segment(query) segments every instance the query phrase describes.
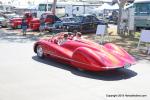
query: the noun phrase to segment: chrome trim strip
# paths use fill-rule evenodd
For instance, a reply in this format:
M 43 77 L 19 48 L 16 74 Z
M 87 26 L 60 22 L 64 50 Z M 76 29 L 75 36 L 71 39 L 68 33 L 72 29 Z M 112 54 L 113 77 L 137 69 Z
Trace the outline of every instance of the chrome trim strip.
M 88 64 L 74 60 L 64 57 L 57 55 L 54 54 L 54 52 L 49 52 L 48 50 L 47 54 L 58 57 L 59 58 L 64 59 L 70 61 L 75 62 L 86 65 L 90 65 Z
M 59 58 L 71 61 L 78 63 L 83 64 L 88 66 L 90 64 L 88 64 L 74 60 L 64 57 L 60 56 L 54 54 L 54 52 L 49 51 L 45 54 L 47 54 L 58 57 Z M 108 66 L 106 67 L 99 67 L 102 69 L 109 69 L 122 68 L 122 66 L 117 67 L 119 66 L 112 67 Z M 95 67 L 97 67 L 96 65 Z

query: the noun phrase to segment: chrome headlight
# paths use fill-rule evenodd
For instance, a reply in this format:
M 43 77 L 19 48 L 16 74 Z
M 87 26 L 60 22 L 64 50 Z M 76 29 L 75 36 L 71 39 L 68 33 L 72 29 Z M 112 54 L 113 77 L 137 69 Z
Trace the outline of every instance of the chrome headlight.
M 69 26 L 66 26 L 66 29 L 69 29 Z
M 62 27 L 60 24 L 59 26 L 60 30 Z

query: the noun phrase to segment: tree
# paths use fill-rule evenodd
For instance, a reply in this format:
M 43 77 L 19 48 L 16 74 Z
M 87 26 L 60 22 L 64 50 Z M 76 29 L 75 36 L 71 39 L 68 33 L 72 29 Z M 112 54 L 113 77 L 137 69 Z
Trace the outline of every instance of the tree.
M 30 1 L 27 2 L 29 6 L 30 5 L 33 3 Z
M 56 14 L 56 6 L 57 0 L 53 0 L 53 3 L 52 10 L 51 10 L 54 15 Z
M 8 4 L 10 5 L 11 3 L 9 0 Z
M 11 0 L 11 4 L 12 3 L 16 0 Z
M 124 7 L 126 4 L 127 3 L 132 1 L 133 2 L 135 0 L 113 0 L 112 2 L 113 4 L 118 3 L 119 7 L 119 13 L 118 20 L 117 33 L 121 34 L 120 33 L 120 26 L 123 20 L 122 19 L 122 15 Z
M 0 3 L 1 6 L 3 4 L 1 0 Z
M 122 13 L 125 5 L 128 0 L 118 0 L 118 2 L 117 2 L 119 6 L 119 11 L 118 22 L 117 31 L 120 35 L 120 28 L 122 21 Z

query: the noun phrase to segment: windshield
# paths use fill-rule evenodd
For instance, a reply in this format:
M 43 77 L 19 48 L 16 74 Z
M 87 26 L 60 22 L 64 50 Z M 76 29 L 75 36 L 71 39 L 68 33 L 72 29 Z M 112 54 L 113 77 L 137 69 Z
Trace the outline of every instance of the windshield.
M 15 15 L 10 18 L 23 18 L 23 16 Z
M 71 17 L 69 18 L 65 18 L 64 17 L 63 22 L 75 22 L 77 20 L 75 18 Z
M 76 22 L 83 22 L 83 18 L 84 20 L 83 16 L 77 16 L 75 17 L 74 17 Z
M 5 19 L 4 17 L 0 17 L 1 22 L 2 20 L 6 20 Z
M 140 16 L 150 15 L 150 2 L 148 3 L 136 3 L 135 6 L 135 15 L 142 15 Z
M 7 18 L 10 19 L 14 17 L 16 15 L 8 15 Z
M 17 15 L 10 15 L 6 17 L 9 19 L 16 18 L 21 18 L 21 16 Z
M 47 4 L 39 4 L 38 11 L 47 11 Z M 50 11 L 52 7 L 52 5 L 50 4 L 48 4 L 48 11 Z

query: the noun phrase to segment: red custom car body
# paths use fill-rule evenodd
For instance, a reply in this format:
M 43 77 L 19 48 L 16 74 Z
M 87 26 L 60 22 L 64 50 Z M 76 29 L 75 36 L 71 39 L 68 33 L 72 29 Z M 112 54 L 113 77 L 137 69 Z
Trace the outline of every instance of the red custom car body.
M 34 46 L 34 51 L 39 57 L 48 56 L 56 59 L 64 63 L 71 64 L 71 65 L 80 69 L 94 71 L 99 71 L 110 70 L 115 69 L 128 67 L 135 63 L 135 59 L 122 48 L 117 46 L 116 45 L 111 43 L 107 43 L 104 45 L 100 45 L 96 43 L 92 42 L 88 40 L 83 39 L 75 40 L 70 39 L 70 38 L 62 44 L 60 46 L 57 42 L 62 38 L 63 38 L 63 33 L 61 33 L 49 39 L 45 39 L 37 41 Z

